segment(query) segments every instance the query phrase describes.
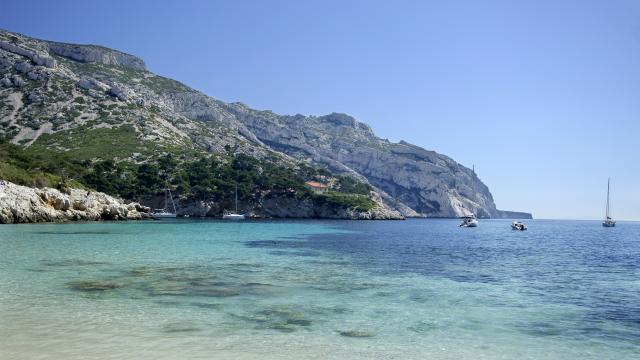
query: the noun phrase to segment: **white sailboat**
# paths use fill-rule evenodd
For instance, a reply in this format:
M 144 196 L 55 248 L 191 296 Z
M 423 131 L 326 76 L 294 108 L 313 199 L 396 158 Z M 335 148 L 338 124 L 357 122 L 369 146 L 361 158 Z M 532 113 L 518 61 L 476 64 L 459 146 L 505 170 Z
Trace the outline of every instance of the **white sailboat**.
M 607 194 L 606 213 L 605 218 L 602 224 L 603 227 L 615 227 L 616 222 L 611 218 L 610 213 L 610 178 L 608 179 Z
M 246 219 L 244 214 L 239 214 L 238 211 L 238 199 L 237 190 L 237 186 L 236 184 L 235 193 L 235 212 L 231 213 L 226 211 L 223 215 L 223 219 L 228 220 L 242 220 Z
M 468 214 L 461 217 L 462 221 L 462 223 L 458 226 L 461 227 L 476 227 L 478 226 L 478 222 L 476 217 L 474 213 L 472 212 Z M 472 192 L 473 192 L 472 196 L 476 198 L 476 184 L 475 180 L 476 176 L 475 171 L 475 165 L 473 165 L 472 168 L 473 177 L 472 180 Z
M 167 218 L 176 218 L 176 209 L 175 205 L 170 189 L 166 188 L 165 191 L 165 196 L 164 207 L 161 209 L 156 209 L 150 213 L 151 217 L 156 219 Z M 168 206 L 168 200 L 170 200 L 172 207 L 173 211 L 169 211 Z

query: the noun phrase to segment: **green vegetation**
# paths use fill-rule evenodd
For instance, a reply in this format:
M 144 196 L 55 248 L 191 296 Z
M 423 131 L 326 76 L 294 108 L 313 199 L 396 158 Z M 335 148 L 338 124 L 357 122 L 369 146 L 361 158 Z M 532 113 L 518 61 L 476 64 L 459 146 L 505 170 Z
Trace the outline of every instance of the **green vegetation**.
M 170 91 L 187 91 L 188 89 L 185 85 L 175 80 L 156 75 L 152 77 L 143 77 L 142 83 L 150 88 L 155 91 L 159 93 Z
M 369 185 L 358 181 L 352 178 L 345 176 L 338 176 L 338 190 L 343 193 L 350 193 L 364 195 L 368 195 L 372 189 Z
M 70 158 L 78 160 L 86 160 L 96 158 L 129 157 L 132 153 L 139 152 L 146 153 L 152 151 L 153 145 L 144 142 L 138 139 L 134 128 L 130 125 L 124 125 L 119 127 L 91 129 L 87 126 L 79 127 L 72 130 L 50 134 L 43 134 L 26 152 L 38 154 L 50 152 L 51 149 L 60 148 L 65 149 L 65 154 Z
M 242 202 L 258 203 L 261 197 L 288 197 L 312 201 L 315 205 L 363 211 L 371 210 L 376 205 L 368 196 L 369 187 L 347 177 L 333 177 L 329 171 L 300 164 L 296 170 L 279 165 L 275 162 L 260 160 L 244 154 L 213 154 L 192 150 L 177 150 L 145 143 L 136 138 L 136 133 L 130 125 L 116 128 L 78 129 L 42 136 L 30 147 L 26 149 L 9 143 L 5 140 L 0 142 L 0 178 L 22 185 L 55 187 L 68 186 L 94 189 L 112 195 L 143 202 L 161 193 L 166 186 L 172 188 L 179 197 L 185 198 L 217 201 L 225 207 L 232 207 L 235 187 Z M 314 194 L 305 185 L 305 180 L 319 178 L 332 178 L 336 188 L 325 194 Z
M 360 211 L 367 211 L 373 209 L 376 205 L 374 201 L 366 195 L 354 194 L 348 194 L 330 191 L 329 193 L 322 195 L 314 195 L 314 203 L 321 205 L 326 204 L 332 207 L 351 208 Z
M 0 143 L 0 178 L 6 180 L 19 184 L 27 186 L 38 186 L 59 187 L 61 184 L 76 187 L 84 187 L 81 183 L 70 178 L 70 174 L 78 173 L 84 170 L 80 164 L 70 161 L 67 156 L 52 152 L 38 154 L 24 151 L 21 147 L 2 140 Z

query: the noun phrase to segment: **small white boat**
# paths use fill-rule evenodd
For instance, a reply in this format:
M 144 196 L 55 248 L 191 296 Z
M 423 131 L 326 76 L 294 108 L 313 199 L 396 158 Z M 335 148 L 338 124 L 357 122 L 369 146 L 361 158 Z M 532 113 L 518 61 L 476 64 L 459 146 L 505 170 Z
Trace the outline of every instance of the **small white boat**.
M 616 223 L 611 217 L 610 214 L 610 178 L 608 179 L 607 194 L 606 213 L 605 218 L 602 224 L 603 227 L 615 227 Z
M 224 214 L 223 215 L 223 219 L 228 220 L 243 220 L 245 219 L 245 215 L 244 214 L 230 213 L 226 213 Z
M 155 219 L 170 218 L 177 218 L 175 204 L 172 197 L 170 189 L 166 188 L 165 191 L 165 197 L 164 208 L 160 209 L 156 209 L 150 213 L 150 216 Z M 169 211 L 168 206 L 168 200 L 170 199 L 173 211 L 173 212 Z
M 242 220 L 246 219 L 244 214 L 239 214 L 238 211 L 238 202 L 237 191 L 237 187 L 236 185 L 235 192 L 235 212 L 227 212 L 225 211 L 222 218 L 225 220 Z
M 162 211 L 162 209 L 157 209 L 150 213 L 151 217 L 155 219 L 170 218 L 175 218 L 178 216 L 174 213 Z
M 460 227 L 476 227 L 478 226 L 478 222 L 474 214 L 469 214 L 462 217 L 461 216 L 462 222 L 459 226 Z
M 517 221 L 513 221 L 511 225 L 511 228 L 514 230 L 518 230 L 522 231 L 527 230 L 527 225 L 521 222 Z

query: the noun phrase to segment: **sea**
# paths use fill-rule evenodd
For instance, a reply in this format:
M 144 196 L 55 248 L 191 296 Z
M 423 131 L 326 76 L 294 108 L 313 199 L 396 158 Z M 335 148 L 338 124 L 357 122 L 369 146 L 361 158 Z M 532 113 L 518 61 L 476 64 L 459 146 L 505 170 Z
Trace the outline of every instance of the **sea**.
M 512 231 L 508 220 L 481 220 L 478 228 L 460 228 L 454 219 L 410 219 L 403 221 L 252 220 L 237 222 L 200 219 L 178 219 L 157 221 L 0 225 L 0 359 L 496 359 L 640 359 L 640 223 L 620 221 L 615 228 L 603 228 L 598 221 L 530 220 L 527 231 Z

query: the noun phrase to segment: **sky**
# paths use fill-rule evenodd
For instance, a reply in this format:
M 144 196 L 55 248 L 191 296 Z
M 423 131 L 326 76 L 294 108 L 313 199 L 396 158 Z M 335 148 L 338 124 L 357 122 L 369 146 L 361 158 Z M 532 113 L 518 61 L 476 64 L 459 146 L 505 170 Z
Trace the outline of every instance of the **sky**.
M 151 71 L 180 81 L 211 96 L 229 102 L 239 101 L 258 109 L 268 109 L 281 114 L 321 115 L 333 112 L 347 113 L 370 125 L 378 136 L 394 141 L 404 140 L 444 154 L 469 167 L 474 165 L 479 176 L 489 187 L 499 209 L 530 211 L 536 218 L 597 219 L 604 217 L 607 178 L 611 176 L 613 217 L 640 221 L 640 0 L 436 1 L 283 1 L 279 0 L 261 1 L 31 1 L 1 0 L 0 5 L 0 28 L 43 39 L 106 46 L 142 57 Z

